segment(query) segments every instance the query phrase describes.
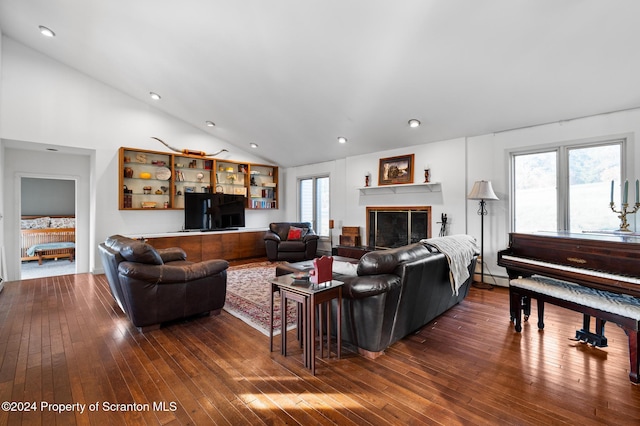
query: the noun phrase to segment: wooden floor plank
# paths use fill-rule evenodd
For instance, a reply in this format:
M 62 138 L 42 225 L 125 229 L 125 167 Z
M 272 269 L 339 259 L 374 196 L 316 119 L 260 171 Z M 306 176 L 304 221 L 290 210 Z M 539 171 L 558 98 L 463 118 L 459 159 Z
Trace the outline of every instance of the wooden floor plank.
M 341 425 L 418 424 L 476 425 L 510 424 L 527 425 L 550 424 L 640 424 L 640 387 L 628 381 L 629 362 L 626 334 L 616 326 L 607 325 L 608 348 L 592 348 L 570 340 L 581 325 L 581 315 L 552 305 L 545 308 L 545 331 L 537 331 L 535 303 L 530 321 L 524 324 L 522 333 L 515 333 L 508 314 L 508 292 L 500 287 L 490 291 L 472 288 L 467 299 L 434 321 L 387 349 L 385 354 L 375 360 L 364 359 L 346 345 L 342 358 L 318 359 L 315 377 L 303 366 L 301 352 L 295 341 L 295 330 L 290 332 L 289 357 L 268 350 L 268 338 L 224 311 L 219 315 L 178 322 L 148 333 L 139 333 L 114 302 L 104 275 L 82 274 L 5 283 L 0 299 L 0 400 L 7 401 L 92 404 L 135 404 L 149 409 L 107 410 L 101 405 L 95 411 L 55 413 L 51 411 L 24 412 L 0 411 L 0 424 L 67 424 L 90 425 L 115 424 L 151 425 L 224 424 L 337 424 Z

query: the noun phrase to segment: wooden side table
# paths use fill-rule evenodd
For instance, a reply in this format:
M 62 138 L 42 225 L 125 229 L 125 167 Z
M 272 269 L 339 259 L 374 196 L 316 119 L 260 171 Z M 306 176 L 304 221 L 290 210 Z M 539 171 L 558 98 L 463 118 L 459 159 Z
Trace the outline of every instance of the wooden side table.
M 281 334 L 281 354 L 286 356 L 286 310 L 288 300 L 293 300 L 299 304 L 300 313 L 298 323 L 299 334 L 303 348 L 303 358 L 305 367 L 310 369 L 315 376 L 316 328 L 319 328 L 321 349 L 320 356 L 324 355 L 323 340 L 323 322 L 322 306 L 337 298 L 338 305 L 336 323 L 337 348 L 336 352 L 338 360 L 341 356 L 341 320 L 342 290 L 343 282 L 334 280 L 319 284 L 314 284 L 306 280 L 296 280 L 293 275 L 284 275 L 271 280 L 272 290 L 270 308 L 270 351 L 273 351 L 273 332 L 274 312 L 273 293 L 279 290 L 281 294 Z M 327 307 L 327 340 L 328 356 L 330 356 L 331 337 L 330 328 L 330 307 Z M 321 322 L 316 326 L 316 310 L 320 306 L 319 317 Z

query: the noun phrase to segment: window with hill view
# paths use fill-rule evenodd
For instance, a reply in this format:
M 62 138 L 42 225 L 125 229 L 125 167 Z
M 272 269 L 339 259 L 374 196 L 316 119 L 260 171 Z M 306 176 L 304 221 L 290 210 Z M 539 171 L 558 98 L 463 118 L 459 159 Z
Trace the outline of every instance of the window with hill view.
M 621 190 L 623 141 L 619 140 L 596 145 L 560 146 L 543 151 L 524 153 L 512 153 L 512 173 L 513 231 L 520 232 L 567 230 L 574 232 L 605 230 L 614 230 L 618 228 L 619 220 L 609 207 L 611 192 L 611 181 L 615 181 L 614 201 L 619 207 Z M 635 187 L 630 184 L 629 203 L 635 202 Z

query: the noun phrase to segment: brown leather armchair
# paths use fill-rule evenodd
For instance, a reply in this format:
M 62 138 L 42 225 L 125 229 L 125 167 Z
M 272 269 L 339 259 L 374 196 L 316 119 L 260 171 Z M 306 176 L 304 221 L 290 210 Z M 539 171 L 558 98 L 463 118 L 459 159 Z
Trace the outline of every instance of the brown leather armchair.
M 319 236 L 314 231 L 309 222 L 278 222 L 269 224 L 269 229 L 265 234 L 264 238 L 267 258 L 271 261 L 282 260 L 295 262 L 312 259 L 316 257 Z
M 211 260 L 195 263 L 187 261 L 185 252 L 180 248 L 154 249 L 151 245 L 115 234 L 99 245 L 100 254 L 113 297 L 121 308 L 140 331 L 146 331 L 157 328 L 163 323 L 192 316 L 211 313 L 219 314 L 225 302 L 228 261 L 224 260 Z

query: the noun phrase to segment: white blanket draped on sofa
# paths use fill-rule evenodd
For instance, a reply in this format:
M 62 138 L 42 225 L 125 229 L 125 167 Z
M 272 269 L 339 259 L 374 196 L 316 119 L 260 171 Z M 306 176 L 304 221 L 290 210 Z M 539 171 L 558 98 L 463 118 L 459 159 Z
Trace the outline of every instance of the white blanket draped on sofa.
M 449 236 L 426 239 L 419 241 L 426 245 L 434 248 L 446 256 L 449 264 L 450 278 L 453 293 L 457 295 L 459 289 L 470 276 L 468 267 L 474 256 L 480 252 L 475 238 L 467 235 L 454 235 Z

